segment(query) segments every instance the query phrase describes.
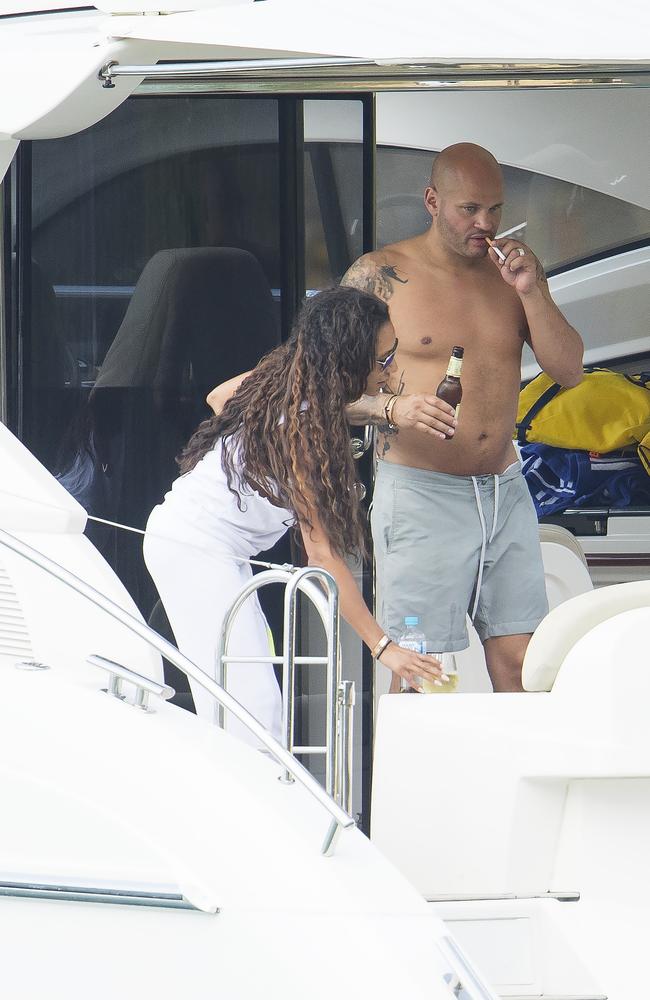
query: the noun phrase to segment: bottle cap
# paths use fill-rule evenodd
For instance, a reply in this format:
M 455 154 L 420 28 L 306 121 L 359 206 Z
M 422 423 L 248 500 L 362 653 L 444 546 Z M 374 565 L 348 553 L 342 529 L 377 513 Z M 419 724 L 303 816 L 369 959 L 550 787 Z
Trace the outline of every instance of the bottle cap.
M 452 352 L 452 356 L 462 359 L 464 355 L 464 347 L 460 346 L 454 346 Z
M 419 625 L 419 616 L 405 616 L 404 621 L 405 625 L 410 626 Z

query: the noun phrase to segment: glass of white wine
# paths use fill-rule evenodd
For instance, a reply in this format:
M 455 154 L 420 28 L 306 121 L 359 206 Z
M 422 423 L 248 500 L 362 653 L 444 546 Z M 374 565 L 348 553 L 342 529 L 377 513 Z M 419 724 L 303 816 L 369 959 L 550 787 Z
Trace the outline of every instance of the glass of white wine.
M 458 673 L 455 655 L 450 652 L 433 652 L 428 654 L 440 661 L 442 668 L 442 672 L 449 678 L 448 681 L 442 681 L 438 684 L 426 679 L 422 678 L 422 686 L 425 694 L 448 694 L 456 691 L 458 684 Z

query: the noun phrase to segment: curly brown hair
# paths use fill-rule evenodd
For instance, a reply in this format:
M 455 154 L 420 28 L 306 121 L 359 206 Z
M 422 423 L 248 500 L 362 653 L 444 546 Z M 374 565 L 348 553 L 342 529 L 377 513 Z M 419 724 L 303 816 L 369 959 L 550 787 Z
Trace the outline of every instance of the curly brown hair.
M 332 550 L 341 556 L 365 553 L 365 533 L 344 407 L 362 395 L 375 362 L 378 330 L 388 319 L 387 305 L 375 296 L 351 287 L 339 287 L 323 291 L 307 300 L 297 318 L 288 341 L 265 356 L 225 405 L 221 413 L 202 422 L 177 460 L 182 474 L 188 472 L 222 439 L 222 463 L 229 487 L 243 507 L 238 485 L 242 483 L 297 513 L 301 521 L 311 527 L 309 511 L 316 515 L 328 537 Z

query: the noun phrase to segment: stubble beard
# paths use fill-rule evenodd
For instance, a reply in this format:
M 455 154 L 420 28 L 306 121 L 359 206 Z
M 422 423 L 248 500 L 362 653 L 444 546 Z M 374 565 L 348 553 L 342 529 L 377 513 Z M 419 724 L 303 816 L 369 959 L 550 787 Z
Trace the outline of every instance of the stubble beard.
M 467 242 L 466 237 L 461 237 L 447 221 L 442 212 L 437 219 L 437 229 L 440 241 L 445 248 L 452 254 L 458 255 L 470 260 L 481 259 L 487 255 L 487 243 L 482 247 L 473 245 Z

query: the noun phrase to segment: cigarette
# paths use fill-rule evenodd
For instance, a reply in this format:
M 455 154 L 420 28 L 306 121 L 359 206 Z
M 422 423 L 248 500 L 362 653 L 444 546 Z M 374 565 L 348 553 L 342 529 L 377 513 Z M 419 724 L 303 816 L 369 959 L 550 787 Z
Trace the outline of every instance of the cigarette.
M 488 237 L 486 237 L 486 241 L 490 247 L 495 252 L 502 262 L 505 262 L 506 258 L 505 256 L 499 248 L 493 244 L 493 241 Z
M 519 231 L 527 226 L 527 221 L 513 227 L 508 230 L 498 234 L 496 238 L 503 238 Z

